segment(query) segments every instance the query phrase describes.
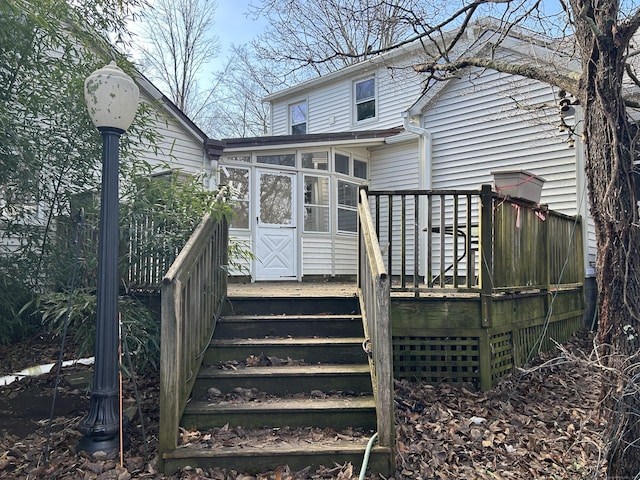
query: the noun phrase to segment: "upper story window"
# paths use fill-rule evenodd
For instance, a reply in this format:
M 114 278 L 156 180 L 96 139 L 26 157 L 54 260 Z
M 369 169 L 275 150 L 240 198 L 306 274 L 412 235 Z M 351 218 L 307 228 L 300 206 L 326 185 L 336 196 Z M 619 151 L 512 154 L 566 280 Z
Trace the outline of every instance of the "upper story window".
M 290 106 L 289 117 L 290 115 L 290 131 L 292 135 L 305 134 L 307 133 L 307 102 L 303 101 Z
M 355 83 L 354 87 L 355 121 L 360 121 L 376 117 L 376 96 L 375 79 L 374 77 L 361 81 Z

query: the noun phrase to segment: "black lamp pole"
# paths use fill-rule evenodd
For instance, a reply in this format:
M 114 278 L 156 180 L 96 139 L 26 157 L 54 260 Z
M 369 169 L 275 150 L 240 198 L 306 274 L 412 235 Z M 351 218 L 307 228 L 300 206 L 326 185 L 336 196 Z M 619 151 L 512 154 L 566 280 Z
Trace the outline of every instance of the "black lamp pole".
M 119 409 L 118 352 L 118 334 L 119 330 L 118 311 L 119 282 L 118 267 L 119 229 L 119 188 L 118 184 L 119 164 L 119 140 L 123 130 L 111 127 L 99 127 L 103 138 L 102 167 L 102 181 L 99 240 L 96 331 L 94 356 L 95 355 L 93 384 L 89 414 L 79 423 L 78 430 L 85 435 L 78 445 L 78 449 L 92 453 L 98 451 L 111 452 L 119 449 L 120 414 Z
M 77 429 L 85 435 L 78 444 L 78 450 L 94 453 L 99 451 L 111 453 L 119 450 L 121 417 L 119 397 L 118 371 L 119 367 L 118 348 L 119 326 L 118 310 L 119 282 L 118 268 L 119 230 L 119 139 L 131 123 L 137 110 L 139 91 L 133 80 L 113 63 L 95 71 L 85 81 L 85 98 L 91 119 L 103 136 L 102 161 L 102 180 L 98 256 L 97 311 L 94 355 L 95 359 L 92 391 L 90 397 L 90 411 L 81 421 Z

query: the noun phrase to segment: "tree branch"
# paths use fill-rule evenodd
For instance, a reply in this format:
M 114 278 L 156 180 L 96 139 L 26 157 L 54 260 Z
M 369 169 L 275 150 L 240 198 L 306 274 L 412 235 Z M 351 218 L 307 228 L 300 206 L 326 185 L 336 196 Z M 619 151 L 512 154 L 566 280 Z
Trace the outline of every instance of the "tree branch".
M 473 67 L 488 68 L 503 73 L 518 75 L 541 81 L 558 87 L 575 95 L 579 92 L 579 86 L 580 74 L 571 72 L 564 74 L 560 74 L 556 71 L 548 71 L 530 64 L 519 64 L 503 62 L 486 58 L 474 57 L 469 57 L 445 64 L 418 64 L 413 67 L 416 72 L 430 73 L 439 72 L 449 72 L 458 71 L 468 67 Z

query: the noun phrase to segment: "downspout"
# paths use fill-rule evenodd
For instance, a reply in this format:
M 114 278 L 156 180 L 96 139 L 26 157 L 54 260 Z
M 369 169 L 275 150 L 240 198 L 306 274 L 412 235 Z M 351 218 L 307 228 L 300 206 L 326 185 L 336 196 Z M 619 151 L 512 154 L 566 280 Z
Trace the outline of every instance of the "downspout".
M 219 180 L 218 176 L 219 160 L 223 153 L 225 145 L 223 141 L 211 139 L 206 139 L 204 143 L 204 152 L 205 160 L 204 158 L 205 167 L 208 171 L 206 172 L 207 176 L 209 190 L 217 189 Z
M 415 121 L 416 117 L 410 116 L 409 111 L 402 112 L 404 129 L 419 136 L 419 168 L 418 172 L 419 178 L 419 183 L 418 188 L 422 190 L 428 190 L 432 189 L 432 160 L 431 156 L 432 144 L 432 135 L 427 129 L 422 127 Z
M 205 151 L 203 154 L 203 163 L 205 175 L 205 180 L 207 188 L 211 191 L 217 189 L 218 182 L 217 173 L 218 165 L 218 161 L 210 158 Z
M 419 136 L 418 190 L 432 190 L 432 137 L 431 132 L 419 125 L 419 117 L 411 116 L 408 111 L 403 111 L 402 115 L 405 130 Z M 428 201 L 426 195 L 421 195 L 419 201 L 419 221 L 422 225 L 426 224 Z M 426 257 L 421 260 L 418 266 L 418 272 L 424 275 L 427 270 Z M 421 245 L 428 245 L 427 232 L 422 232 L 420 239 Z

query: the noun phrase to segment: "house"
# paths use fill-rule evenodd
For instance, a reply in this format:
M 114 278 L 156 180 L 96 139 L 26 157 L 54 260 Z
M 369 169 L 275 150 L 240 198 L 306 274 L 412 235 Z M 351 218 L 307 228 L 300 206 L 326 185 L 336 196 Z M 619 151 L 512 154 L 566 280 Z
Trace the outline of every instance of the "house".
M 411 69 L 423 52 L 421 46 L 408 46 L 268 96 L 271 112 L 271 136 L 207 141 L 207 153 L 215 159 L 220 183 L 230 186 L 236 201 L 229 235 L 250 244 L 258 258 L 247 265 L 253 282 L 356 276 L 357 307 L 364 329 L 364 342 L 375 392 L 379 446 L 393 450 L 393 378 L 435 383 L 450 382 L 469 388 L 490 389 L 502 377 L 530 360 L 532 353 L 553 348 L 553 341 L 564 341 L 584 324 L 584 267 L 594 260 L 593 242 L 583 255 L 582 235 L 574 235 L 574 228 L 591 232 L 587 214 L 578 105 L 571 104 L 568 112 L 560 112 L 561 93 L 543 83 L 472 67 L 424 92 L 424 76 Z M 202 352 L 225 332 L 216 326 L 224 314 L 202 315 L 198 312 L 225 304 L 245 322 L 259 326 L 249 341 L 266 334 L 279 340 L 265 320 L 301 317 L 299 307 L 285 307 L 266 317 L 267 305 L 289 305 L 290 298 L 271 294 L 260 284 L 260 304 L 247 311 L 241 307 L 256 300 L 244 296 L 226 297 L 227 289 L 210 238 L 227 238 L 215 233 L 213 220 L 184 257 L 184 273 L 177 266 L 163 284 L 163 365 L 161 369 L 161 422 L 159 448 L 166 469 L 218 456 L 212 449 L 190 453 L 177 447 L 176 435 L 189 401 L 206 391 L 191 389 L 200 376 L 191 374 L 204 362 Z M 522 186 L 544 177 L 538 202 L 514 199 L 510 189 L 491 185 L 500 172 L 526 172 Z M 552 58 L 554 51 L 513 34 L 496 54 L 514 58 Z M 465 49 L 483 49 L 495 31 L 477 27 L 466 40 Z M 318 298 L 302 297 L 301 304 L 327 310 Z M 305 337 L 319 323 L 315 315 L 301 315 L 314 323 L 300 330 Z M 193 332 L 204 332 L 200 344 L 192 341 Z M 293 328 L 288 324 L 282 336 L 291 339 Z M 241 449 L 239 456 L 263 454 Z
M 412 68 L 425 53 L 420 45 L 408 46 L 270 95 L 265 99 L 271 106 L 271 136 L 208 142 L 221 155 L 219 160 L 220 182 L 236 186 L 237 214 L 231 226 L 231 235 L 252 245 L 259 260 L 248 266 L 253 281 L 354 275 L 356 270 L 356 208 L 358 187 L 365 185 L 372 190 L 477 190 L 482 184 L 493 184 L 493 172 L 525 170 L 545 179 L 539 202 L 565 214 L 589 218 L 580 130 L 580 106 L 571 105 L 568 114 L 560 114 L 561 91 L 545 83 L 481 68 L 466 68 L 455 77 L 441 82 L 424 91 L 425 76 Z M 522 61 L 565 61 L 557 51 L 531 37 L 511 32 L 494 55 Z M 463 49 L 480 51 L 489 45 L 496 31 L 480 24 L 470 30 Z M 591 221 L 582 222 L 587 243 L 584 258 L 586 268 L 594 266 L 595 240 Z M 424 209 L 418 222 L 426 226 Z

